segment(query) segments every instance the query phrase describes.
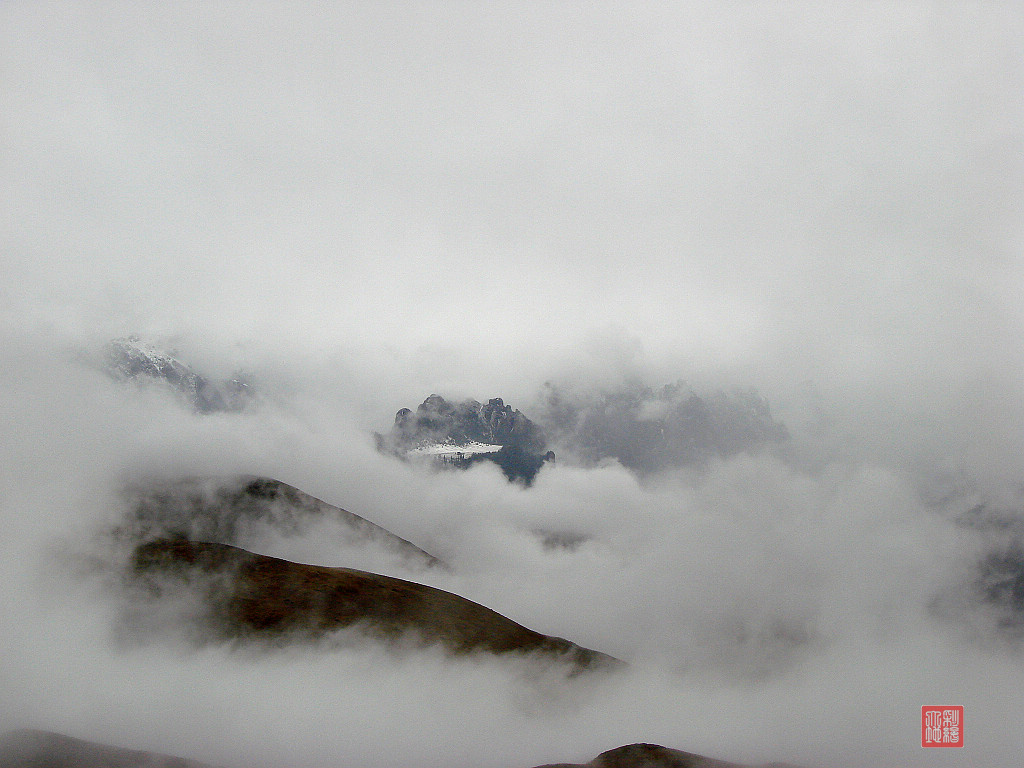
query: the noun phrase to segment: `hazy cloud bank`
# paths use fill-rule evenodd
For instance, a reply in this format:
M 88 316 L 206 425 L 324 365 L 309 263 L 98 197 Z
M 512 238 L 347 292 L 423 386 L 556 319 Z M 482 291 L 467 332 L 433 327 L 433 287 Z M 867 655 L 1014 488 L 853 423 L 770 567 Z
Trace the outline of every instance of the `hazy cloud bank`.
M 1007 604 L 984 604 L 976 564 L 1018 539 L 1024 427 L 1020 243 L 1023 21 L 1012 7 L 886 4 L 842 10 L 796 5 L 645 6 L 627 17 L 610 8 L 363 6 L 89 5 L 7 3 L 0 12 L 0 211 L 0 525 L 0 728 L 28 725 L 225 764 L 520 766 L 588 758 L 617 744 L 644 740 L 745 762 L 780 758 L 815 765 L 1017 765 L 1023 749 L 1016 721 L 1024 676 L 1019 636 L 1000 627 Z M 612 681 L 567 683 L 511 663 L 354 647 L 338 654 L 194 652 L 174 642 L 119 649 L 109 631 L 117 608 L 102 580 L 82 576 L 82 557 L 123 512 L 122 485 L 137 478 L 237 473 L 272 476 L 381 525 L 453 564 L 433 581 L 534 628 L 631 660 L 631 672 Z M 452 398 L 499 396 L 525 410 L 547 380 L 598 393 L 634 379 L 653 389 L 683 378 L 700 393 L 754 386 L 791 436 L 784 450 L 734 454 L 643 480 L 615 463 L 545 468 L 529 490 L 506 484 L 495 467 L 428 474 L 377 453 L 369 434 L 433 391 Z M 243 367 L 258 374 L 262 399 L 240 413 L 194 414 L 161 387 L 133 388 L 76 362 L 76 355 L 128 334 L 171 339 L 193 367 L 218 380 Z M 919 705 L 931 702 L 965 704 L 967 749 L 936 755 L 917 746 Z M 340 565 L 323 535 L 292 542 L 304 557 Z M 966 526 L 964 516 L 981 503 L 1011 523 Z M 572 538 L 572 548 L 544 545 L 550 531 Z

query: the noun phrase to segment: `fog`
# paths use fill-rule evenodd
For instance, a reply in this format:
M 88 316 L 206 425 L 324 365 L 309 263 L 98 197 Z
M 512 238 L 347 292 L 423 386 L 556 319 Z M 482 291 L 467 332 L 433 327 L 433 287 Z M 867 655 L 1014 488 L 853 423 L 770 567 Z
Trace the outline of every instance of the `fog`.
M 1024 331 L 1021 209 L 1024 17 L 1010 4 L 895 3 L 849 8 L 794 4 L 647 4 L 625 11 L 613 6 L 321 3 L 300 11 L 284 4 L 5 3 L 0 10 L 0 613 L 0 729 L 34 727 L 231 766 L 504 766 L 590 760 L 604 749 L 639 740 L 743 762 L 789 761 L 824 766 L 1019 765 L 1023 665 L 1020 624 L 977 595 L 978 562 L 994 546 L 1011 546 L 1024 508 Z M 241 473 L 273 477 L 371 520 L 450 563 L 452 570 L 412 571 L 369 551 L 349 557 L 318 530 L 302 538 L 266 536 L 253 548 L 299 561 L 369 568 L 457 592 L 524 625 L 627 660 L 625 672 L 569 678 L 549 664 L 352 643 L 337 649 L 194 647 L 172 633 L 125 645 L 117 635 L 121 601 L 108 531 L 125 513 L 124 484 L 146 479 Z M 638 381 L 655 388 L 682 379 L 701 392 L 755 387 L 791 436 L 783 444 L 644 476 L 610 461 L 585 466 L 562 454 L 526 489 L 488 465 L 441 473 L 377 453 L 371 436 L 434 391 L 450 398 L 500 398 L 534 417 L 548 382 L 581 396 Z M 98 364 L 104 343 L 133 333 L 154 341 L 213 378 L 245 369 L 257 396 L 243 412 L 198 414 L 166 387 L 113 379 Z M 965 749 L 921 750 L 919 712 L 922 704 L 965 705 Z M 1016 523 L 970 527 L 963 516 L 980 503 Z M 545 547 L 543 531 L 579 538 L 575 547 Z

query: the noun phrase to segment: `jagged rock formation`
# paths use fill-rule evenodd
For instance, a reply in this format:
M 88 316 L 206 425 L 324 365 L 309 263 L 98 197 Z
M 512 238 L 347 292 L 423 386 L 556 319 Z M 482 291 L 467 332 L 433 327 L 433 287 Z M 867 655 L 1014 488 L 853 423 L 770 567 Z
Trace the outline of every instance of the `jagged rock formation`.
M 0 768 L 211 768 L 207 765 L 178 757 L 106 745 L 83 740 L 52 732 L 26 729 L 9 732 L 0 736 Z
M 395 556 L 409 566 L 424 567 L 444 565 L 439 559 L 408 541 L 355 514 L 325 502 L 281 481 L 267 477 L 244 476 L 198 477 L 138 483 L 125 488 L 127 512 L 117 533 L 119 537 L 135 542 L 171 535 L 244 547 L 260 535 L 261 530 L 283 535 L 302 536 L 313 526 L 329 529 L 338 548 L 360 548 L 373 547 Z
M 463 445 L 471 442 L 514 447 L 533 452 L 543 452 L 546 442 L 542 431 L 519 410 L 514 410 L 500 398 L 493 398 L 482 404 L 470 398 L 454 404 L 437 394 L 431 394 L 413 411 L 405 407 L 397 412 L 393 429 L 385 439 L 386 447 L 392 450 L 406 451 L 428 444 L 446 443 L 454 445 Z
M 480 461 L 489 461 L 497 464 L 509 480 L 520 480 L 529 484 L 546 461 L 553 460 L 554 454 L 546 450 L 546 439 L 542 430 L 519 410 L 514 410 L 500 398 L 493 398 L 482 404 L 472 398 L 453 404 L 438 394 L 431 394 L 414 411 L 404 407 L 397 412 L 392 430 L 386 435 L 376 434 L 378 449 L 402 457 L 437 446 L 449 447 L 450 451 L 444 453 L 432 452 L 435 460 L 447 466 L 466 468 Z
M 112 340 L 104 349 L 104 360 L 108 371 L 119 378 L 141 381 L 152 381 L 165 383 L 181 395 L 198 412 L 205 413 L 242 410 L 250 399 L 251 391 L 249 383 L 240 375 L 224 381 L 215 382 L 203 376 L 187 364 L 168 353 L 134 336 Z
M 699 395 L 684 383 L 669 384 L 657 390 L 638 382 L 632 382 L 617 389 L 581 394 L 547 383 L 543 392 L 539 420 L 554 444 L 586 464 L 612 458 L 633 471 L 644 473 L 700 463 L 715 457 L 724 457 L 778 443 L 789 437 L 785 427 L 773 419 L 767 402 L 752 390 Z
M 405 639 L 427 644 L 440 643 L 448 652 L 534 653 L 566 661 L 574 673 L 593 668 L 610 668 L 622 663 L 609 656 L 531 630 L 483 606 L 449 592 L 413 582 L 347 568 L 331 568 L 302 564 L 260 555 L 222 544 L 181 539 L 154 540 L 136 548 L 128 571 L 138 620 L 149 607 L 158 610 L 165 598 L 172 603 L 188 593 L 187 610 L 174 620 L 191 622 L 198 631 L 191 636 L 201 641 L 245 641 L 292 642 L 299 640 L 327 640 L 332 632 L 354 626 L 370 637 L 386 641 Z

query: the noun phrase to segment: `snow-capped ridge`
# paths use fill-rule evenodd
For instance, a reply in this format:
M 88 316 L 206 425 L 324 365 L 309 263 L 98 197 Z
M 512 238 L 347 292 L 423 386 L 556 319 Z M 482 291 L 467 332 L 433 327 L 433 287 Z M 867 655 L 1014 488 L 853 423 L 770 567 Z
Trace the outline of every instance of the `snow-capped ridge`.
M 239 375 L 227 380 L 215 381 L 202 375 L 175 355 L 136 335 L 130 335 L 110 341 L 104 349 L 104 363 L 108 372 L 117 378 L 142 382 L 148 380 L 166 383 L 182 395 L 196 411 L 203 413 L 240 411 L 245 407 L 252 393 L 250 385 Z

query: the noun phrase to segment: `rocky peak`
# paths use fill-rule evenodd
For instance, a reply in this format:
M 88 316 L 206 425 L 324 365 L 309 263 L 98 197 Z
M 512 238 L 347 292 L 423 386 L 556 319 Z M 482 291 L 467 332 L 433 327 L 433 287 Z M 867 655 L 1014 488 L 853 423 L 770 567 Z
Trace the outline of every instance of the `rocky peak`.
M 512 447 L 543 452 L 547 443 L 540 428 L 521 412 L 504 403 L 501 398 L 493 398 L 482 404 L 474 399 L 452 402 L 437 394 L 431 394 L 416 409 L 402 408 L 396 413 L 393 431 L 383 439 L 386 446 L 392 450 L 402 452 L 425 445 L 436 443 L 458 445 L 474 442 Z
M 524 414 L 508 405 L 500 398 L 492 398 L 482 404 L 474 399 L 452 402 L 437 394 L 431 394 L 416 409 L 402 408 L 396 414 L 393 428 L 387 435 L 375 434 L 378 450 L 403 457 L 418 453 L 435 456 L 443 466 L 465 469 L 480 461 L 495 462 L 510 481 L 521 481 L 528 485 L 543 465 L 554 459 L 554 454 L 546 449 L 546 439 L 542 430 Z M 440 453 L 435 449 L 443 447 L 451 448 Z
M 183 396 L 196 411 L 206 413 L 220 411 L 238 411 L 244 407 L 251 393 L 249 385 L 240 375 L 228 380 L 216 382 L 202 375 L 174 354 L 133 335 L 109 341 L 104 350 L 104 362 L 108 372 L 117 378 L 141 381 L 158 381 L 169 385 Z

